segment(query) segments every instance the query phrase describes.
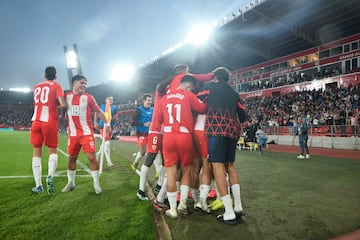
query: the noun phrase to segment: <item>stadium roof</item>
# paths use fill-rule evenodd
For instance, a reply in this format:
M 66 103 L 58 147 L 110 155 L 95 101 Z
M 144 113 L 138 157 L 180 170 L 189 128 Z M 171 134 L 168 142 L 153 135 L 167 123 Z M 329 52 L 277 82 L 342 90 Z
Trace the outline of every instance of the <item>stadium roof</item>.
M 225 66 L 232 71 L 241 68 L 253 65 L 314 47 L 349 36 L 360 32 L 360 5 L 358 0 L 263 0 L 259 1 L 253 0 L 252 4 L 246 9 L 239 9 L 244 12 L 242 14 L 234 8 L 234 17 L 216 29 L 206 45 L 201 48 L 197 48 L 191 45 L 186 45 L 174 52 L 161 58 L 156 61 L 141 68 L 134 82 L 128 86 L 124 86 L 117 83 L 108 83 L 86 89 L 101 103 L 108 95 L 113 95 L 115 100 L 120 99 L 124 101 L 135 98 L 143 92 L 153 92 L 157 83 L 170 75 L 173 66 L 180 63 L 189 64 L 191 73 L 206 73 L 219 66 Z
M 241 68 L 253 65 L 314 47 L 352 35 L 360 32 L 360 5 L 358 0 L 267 0 L 265 1 L 255 1 L 241 16 L 238 12 L 234 12 L 234 18 L 230 19 L 228 23 L 215 30 L 213 37 L 204 48 L 196 48 L 189 45 L 156 62 L 141 69 L 141 86 L 146 89 L 150 88 L 155 89 L 156 84 L 169 74 L 173 66 L 180 63 L 189 64 L 191 73 L 206 73 L 219 66 L 225 66 L 232 71 Z

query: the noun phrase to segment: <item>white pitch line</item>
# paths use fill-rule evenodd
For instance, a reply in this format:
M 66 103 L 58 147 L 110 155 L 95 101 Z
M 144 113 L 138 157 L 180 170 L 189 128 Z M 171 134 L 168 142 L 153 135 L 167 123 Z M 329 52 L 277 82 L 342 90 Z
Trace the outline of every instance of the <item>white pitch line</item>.
M 79 171 L 85 171 L 90 174 L 90 175 L 76 175 L 76 177 L 91 177 L 91 171 L 87 166 L 78 160 L 77 159 L 77 164 L 83 169 L 76 170 Z M 33 176 L 31 175 L 26 175 L 22 176 L 0 176 L 0 179 L 20 179 L 29 178 L 33 178 Z M 57 171 L 55 174 L 56 177 L 67 177 L 67 175 L 59 175 L 68 171 Z M 59 148 L 56 149 L 63 155 L 67 157 L 70 156 L 65 152 L 63 151 Z M 42 178 L 46 178 L 47 176 L 48 175 L 43 175 Z
M 0 176 L 0 179 L 18 179 L 33 178 L 33 176 L 31 175 L 27 175 L 25 176 Z M 76 177 L 92 177 L 89 175 L 76 175 Z M 58 178 L 59 177 L 68 177 L 65 175 L 54 175 Z M 48 175 L 43 175 L 42 178 L 46 178 L 47 176 Z
M 67 175 L 67 170 L 63 170 L 61 171 L 56 171 L 55 176 L 61 176 L 63 174 Z M 76 172 L 77 175 L 79 172 L 85 171 L 87 173 L 87 171 L 82 169 L 77 169 Z M 90 176 L 87 174 L 85 175 L 82 176 Z

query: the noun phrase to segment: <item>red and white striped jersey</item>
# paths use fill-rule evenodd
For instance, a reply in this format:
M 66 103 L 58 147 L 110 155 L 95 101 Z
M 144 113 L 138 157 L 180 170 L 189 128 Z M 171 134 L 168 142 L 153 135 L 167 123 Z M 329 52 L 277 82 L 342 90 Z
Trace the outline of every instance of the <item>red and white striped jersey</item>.
M 68 132 L 69 136 L 79 136 L 94 135 L 94 129 L 93 129 L 91 113 L 101 111 L 96 101 L 93 96 L 87 93 L 81 94 L 82 95 L 77 95 L 72 92 L 65 93 L 66 102 L 68 107 L 67 109 L 68 125 Z
M 58 112 L 57 108 L 58 104 L 58 98 L 64 96 L 64 92 L 62 86 L 54 81 L 46 80 L 42 82 L 35 85 L 33 94 L 34 102 L 34 112 L 31 121 L 38 121 L 52 123 L 52 122 L 57 123 L 58 121 Z

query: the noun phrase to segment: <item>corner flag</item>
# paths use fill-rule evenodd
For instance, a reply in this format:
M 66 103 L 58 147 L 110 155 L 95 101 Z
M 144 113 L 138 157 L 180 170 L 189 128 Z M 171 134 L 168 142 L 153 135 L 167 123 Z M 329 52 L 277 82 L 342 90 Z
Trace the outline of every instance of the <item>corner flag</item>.
M 99 170 L 99 174 L 101 174 L 103 169 L 104 150 L 104 144 L 107 133 L 106 132 L 106 125 L 109 124 L 110 126 L 112 116 L 111 115 L 111 109 L 110 102 L 107 98 L 106 101 L 105 110 L 104 114 L 106 119 L 106 124 L 104 121 L 103 134 L 102 139 L 102 143 L 100 149 L 100 159 Z
M 106 116 L 107 123 L 111 123 L 110 122 L 112 118 L 111 113 L 111 109 L 110 102 L 107 98 L 106 100 L 105 113 L 105 118 Z

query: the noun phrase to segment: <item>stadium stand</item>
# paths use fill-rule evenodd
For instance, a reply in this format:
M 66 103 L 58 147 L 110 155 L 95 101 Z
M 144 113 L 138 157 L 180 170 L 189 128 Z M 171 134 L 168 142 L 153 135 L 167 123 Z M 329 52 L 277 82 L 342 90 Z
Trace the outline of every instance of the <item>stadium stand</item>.
M 194 74 L 208 72 L 219 66 L 224 66 L 232 70 L 231 84 L 239 93 L 248 108 L 249 115 L 264 126 L 269 135 L 296 137 L 294 118 L 301 113 L 308 115 L 307 119 L 311 125 L 311 136 L 346 137 L 358 137 L 359 131 L 360 35 L 360 20 L 357 16 L 360 8 L 357 0 L 342 1 L 340 6 L 337 1 L 320 0 L 316 1 L 307 0 L 299 1 L 274 0 L 259 1 L 246 9 L 241 14 L 235 13 L 230 19 L 215 30 L 214 34 L 205 47 L 199 48 L 187 45 L 142 67 L 138 73 L 136 81 L 132 82 L 131 88 L 118 86 L 114 83 L 105 83 L 87 89 L 99 102 L 111 93 L 124 110 L 116 130 L 121 134 L 128 133 L 128 118 L 133 106 L 128 102 L 134 102 L 143 92 L 153 92 L 157 83 L 169 75 L 173 65 L 180 63 L 187 63 Z M 13 93 L 0 92 L 0 104 L 8 108 L 20 104 L 27 104 L 27 98 L 22 101 L 22 96 L 9 96 Z M 2 122 L 7 117 L 18 113 L 2 112 Z

